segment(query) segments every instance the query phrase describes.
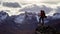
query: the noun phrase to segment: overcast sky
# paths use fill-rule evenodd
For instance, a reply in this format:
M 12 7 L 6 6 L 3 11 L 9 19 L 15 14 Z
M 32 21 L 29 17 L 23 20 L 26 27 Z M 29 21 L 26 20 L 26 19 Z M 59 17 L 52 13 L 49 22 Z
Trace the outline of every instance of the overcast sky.
M 51 12 L 48 10 L 51 13 L 60 12 L 60 10 L 59 10 L 60 8 L 57 8 L 59 6 L 60 7 L 60 0 L 0 0 L 0 2 L 16 2 L 21 5 L 21 8 L 24 9 L 25 7 L 27 7 L 27 6 L 31 6 L 30 4 L 31 3 L 31 4 L 37 4 L 37 6 L 39 5 L 41 7 L 39 4 L 42 4 L 43 3 L 44 6 L 46 6 L 46 8 L 48 9 L 48 8 L 51 8 L 55 10 L 53 12 Z M 16 14 L 16 11 L 19 11 L 20 9 L 17 10 L 15 8 L 12 9 L 9 7 L 9 10 L 11 9 L 11 10 L 13 14 Z M 7 6 L 4 8 L 4 6 L 3 5 L 1 9 L 8 9 L 8 8 L 6 8 Z M 32 5 L 32 6 L 35 6 L 35 5 Z M 46 3 L 47 5 L 45 5 Z M 29 7 L 28 8 L 30 9 Z M 52 5 L 52 4 L 54 4 Z M 45 9 L 45 8 L 43 7 Z M 47 8 L 47 7 L 49 7 Z M 56 10 L 58 10 L 56 11 Z M 48 3 L 48 4 L 47 4 Z M 34 9 L 34 8 L 33 8 Z M 14 11 L 14 12 L 13 11 Z M 15 13 L 14 12 L 15 12 Z
M 53 2 L 51 3 L 56 3 L 60 2 L 60 0 L 2 0 L 0 1 L 4 1 L 15 2 L 20 2 L 25 3 L 23 2 L 28 3 L 48 3 Z

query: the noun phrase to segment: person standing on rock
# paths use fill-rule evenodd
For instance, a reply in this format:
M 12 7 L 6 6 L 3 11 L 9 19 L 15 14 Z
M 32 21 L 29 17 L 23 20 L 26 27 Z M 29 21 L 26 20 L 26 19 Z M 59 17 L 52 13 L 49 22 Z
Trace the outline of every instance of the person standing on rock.
M 43 10 L 41 10 L 40 14 L 39 23 L 45 24 L 44 23 L 44 18 L 47 18 L 45 14 L 45 11 Z

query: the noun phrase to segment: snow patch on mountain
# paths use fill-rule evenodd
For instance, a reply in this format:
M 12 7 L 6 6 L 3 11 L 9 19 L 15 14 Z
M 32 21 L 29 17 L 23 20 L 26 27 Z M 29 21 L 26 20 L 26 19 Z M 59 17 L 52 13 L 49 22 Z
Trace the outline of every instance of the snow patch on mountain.
M 60 19 L 60 13 L 56 13 L 54 14 L 53 15 L 53 19 Z
M 14 22 L 24 24 L 29 24 L 36 23 L 37 22 L 37 18 L 35 13 L 30 13 L 28 12 L 27 14 L 23 13 L 17 16 L 14 20 Z M 27 16 L 26 17 L 26 15 L 27 15 Z
M 25 17 L 25 15 L 23 14 L 21 14 L 17 16 L 14 20 L 14 22 L 18 23 L 22 23 Z
M 0 23 L 4 22 L 5 21 L 6 21 L 9 16 L 8 13 L 1 11 L 0 14 Z

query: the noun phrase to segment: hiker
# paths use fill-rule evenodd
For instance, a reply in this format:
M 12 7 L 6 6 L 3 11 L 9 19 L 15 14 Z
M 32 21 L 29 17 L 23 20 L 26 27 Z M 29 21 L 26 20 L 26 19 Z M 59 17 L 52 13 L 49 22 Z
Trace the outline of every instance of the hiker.
M 43 10 L 41 10 L 39 21 L 40 24 L 42 20 L 42 24 L 44 24 L 44 18 L 46 18 L 45 11 Z
M 25 13 L 25 19 L 28 17 L 27 12 L 26 10 Z

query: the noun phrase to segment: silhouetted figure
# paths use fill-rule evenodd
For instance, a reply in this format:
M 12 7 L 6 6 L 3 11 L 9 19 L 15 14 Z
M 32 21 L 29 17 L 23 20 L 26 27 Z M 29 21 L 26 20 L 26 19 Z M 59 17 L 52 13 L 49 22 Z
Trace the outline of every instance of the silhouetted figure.
M 39 24 L 35 31 L 35 34 L 60 34 L 56 29 L 55 27 L 52 27 L 48 25 L 44 25 L 44 18 L 47 18 L 45 14 L 44 10 L 41 10 L 40 16 L 39 23 L 42 23 L 42 24 L 43 25 Z M 41 22 L 41 21 L 42 21 L 43 22 Z
M 25 12 L 25 20 L 28 16 L 26 10 Z
M 44 18 L 46 18 L 45 11 L 43 10 L 41 10 L 39 21 L 39 23 L 45 24 L 44 23 Z M 41 23 L 41 21 L 42 21 L 42 22 Z

